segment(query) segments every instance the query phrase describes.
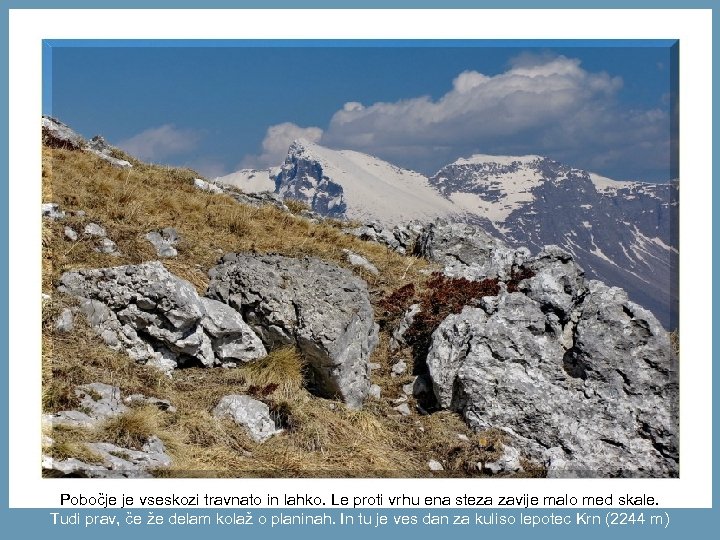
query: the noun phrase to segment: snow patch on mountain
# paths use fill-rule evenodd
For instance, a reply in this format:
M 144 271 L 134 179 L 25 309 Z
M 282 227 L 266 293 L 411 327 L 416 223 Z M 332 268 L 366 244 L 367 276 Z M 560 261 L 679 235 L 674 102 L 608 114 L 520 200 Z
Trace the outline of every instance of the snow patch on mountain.
M 277 169 L 273 170 L 267 169 L 242 169 L 224 176 L 215 178 L 213 182 L 220 185 L 237 188 L 246 193 L 256 193 L 266 191 L 275 191 L 275 182 L 274 177 L 277 173 Z
M 277 179 L 280 196 L 298 198 L 308 203 L 313 209 L 318 210 L 318 202 L 325 204 L 325 199 L 319 201 L 322 186 L 332 184 L 336 194 L 327 203 L 329 211 L 343 203 L 345 217 L 360 220 L 376 220 L 384 223 L 393 224 L 414 219 L 427 220 L 454 214 L 457 210 L 453 203 L 440 195 L 429 183 L 427 178 L 419 173 L 398 167 L 370 155 L 348 150 L 332 150 L 302 139 L 294 142 Z

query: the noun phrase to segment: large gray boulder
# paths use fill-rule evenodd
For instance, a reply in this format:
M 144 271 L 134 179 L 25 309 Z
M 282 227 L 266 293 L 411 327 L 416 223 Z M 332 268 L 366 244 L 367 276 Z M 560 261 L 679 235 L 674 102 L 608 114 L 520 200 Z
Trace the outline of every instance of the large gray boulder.
M 511 443 L 529 457 L 543 463 L 550 477 L 670 477 L 678 475 L 677 358 L 666 334 L 653 315 L 629 301 L 623 291 L 590 281 L 584 296 L 568 308 L 573 314 L 564 325 L 572 337 L 568 345 L 555 329 L 558 317 L 554 308 L 563 308 L 562 297 L 547 288 L 528 287 L 529 292 L 545 291 L 534 299 L 519 292 L 503 292 L 497 297 L 485 298 L 475 307 L 465 307 L 461 313 L 449 316 L 434 332 L 427 363 L 438 405 L 459 411 L 474 430 L 500 428 L 506 432 Z
M 289 345 L 297 346 L 312 368 L 312 385 L 319 394 L 328 397 L 339 397 L 352 407 L 360 407 L 369 390 L 368 359 L 378 340 L 378 331 L 365 282 L 348 271 L 337 266 L 314 258 L 295 259 L 276 255 L 230 254 L 224 256 L 221 263 L 210 271 L 210 281 L 207 296 L 225 302 L 242 313 L 244 319 L 258 334 L 268 349 Z
M 266 355 L 266 351 L 261 341 L 243 321 L 238 313 L 222 303 L 200 297 L 190 283 L 173 275 L 158 261 L 143 264 L 68 272 L 62 275 L 59 290 L 80 298 L 80 309 L 109 346 L 126 352 L 137 361 L 154 365 L 164 370 L 171 370 L 180 365 L 197 365 L 212 366 L 239 361 L 246 362 Z
M 469 224 L 439 220 L 427 225 L 417 239 L 414 250 L 415 254 L 444 265 L 443 273 L 449 277 L 460 278 L 477 281 L 489 278 L 510 279 L 513 271 L 519 268 L 531 255 L 527 248 L 512 249 L 499 240 L 489 235 L 480 228 Z

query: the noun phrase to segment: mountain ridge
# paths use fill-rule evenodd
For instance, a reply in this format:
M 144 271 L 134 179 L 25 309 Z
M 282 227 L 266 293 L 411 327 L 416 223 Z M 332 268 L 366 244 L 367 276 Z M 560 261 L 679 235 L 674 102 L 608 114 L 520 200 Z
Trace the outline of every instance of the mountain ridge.
M 375 220 L 388 227 L 412 220 L 445 218 L 473 223 L 515 247 L 526 245 L 534 250 L 549 244 L 559 245 L 573 254 L 591 277 L 622 286 L 639 303 L 652 310 L 667 328 L 676 328 L 678 324 L 678 285 L 679 249 L 678 214 L 679 182 L 657 183 L 634 181 L 618 181 L 535 154 L 520 156 L 475 154 L 446 165 L 429 177 L 362 153 L 349 150 L 332 150 L 306 140 L 297 140 L 290 146 L 285 162 L 274 177 L 274 192 L 285 198 L 299 199 L 320 214 L 369 222 Z M 228 176 L 216 178 L 215 182 L 245 190 L 254 190 L 252 183 L 230 182 Z M 273 173 L 270 168 L 264 187 L 272 186 Z

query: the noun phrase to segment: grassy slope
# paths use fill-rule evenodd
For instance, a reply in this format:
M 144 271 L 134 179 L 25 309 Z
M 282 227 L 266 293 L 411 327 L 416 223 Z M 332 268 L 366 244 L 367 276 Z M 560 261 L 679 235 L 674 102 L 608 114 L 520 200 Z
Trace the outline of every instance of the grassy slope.
M 478 475 L 473 463 L 499 453 L 498 433 L 472 434 L 455 413 L 399 416 L 390 401 L 402 395 L 401 387 L 412 380 L 412 375 L 391 379 L 387 332 L 370 360 L 382 366 L 372 372 L 372 382 L 382 386 L 382 399 L 369 399 L 362 411 L 353 411 L 336 402 L 315 397 L 303 389 L 302 360 L 293 349 L 276 351 L 258 364 L 232 369 L 182 369 L 169 378 L 152 368 L 137 365 L 126 356 L 108 349 L 79 316 L 72 334 L 57 333 L 53 321 L 61 309 L 74 301 L 53 290 L 64 270 L 133 264 L 156 259 L 152 246 L 142 237 L 150 230 L 173 225 L 182 237 L 178 258 L 162 260 L 169 270 L 191 282 L 202 295 L 208 283 L 207 272 L 223 253 L 231 251 L 274 252 L 289 256 L 313 255 L 347 267 L 341 248 L 348 248 L 366 257 L 381 271 L 378 277 L 352 267 L 368 283 L 374 302 L 406 283 L 413 283 L 421 290 L 426 280 L 427 261 L 401 256 L 379 245 L 344 234 L 336 222 L 317 224 L 271 207 L 254 208 L 238 204 L 228 196 L 203 193 L 192 186 L 194 171 L 142 164 L 133 160 L 133 169 L 117 170 L 94 155 L 78 151 L 43 148 L 43 202 L 57 202 L 63 210 L 87 212 L 84 217 L 72 216 L 57 222 L 43 222 L 43 292 L 53 295 L 43 313 L 43 406 L 48 413 L 74 406 L 73 388 L 79 384 L 98 381 L 119 386 L 124 395 L 137 392 L 169 400 L 178 408 L 175 414 L 142 407 L 93 431 L 57 428 L 52 435 L 56 443 L 46 450 L 58 457 L 94 458 L 81 442 L 103 440 L 124 445 L 137 445 L 154 432 L 164 440 L 174 461 L 172 468 L 156 473 L 165 476 L 381 476 Z M 288 429 L 263 444 L 254 443 L 233 423 L 214 419 L 210 413 L 222 395 L 247 392 L 252 387 L 285 420 Z M 67 240 L 62 233 L 66 225 L 80 232 L 89 221 L 103 225 L 122 253 L 119 257 L 97 253 L 93 239 Z M 431 458 L 443 462 L 445 473 L 430 473 L 427 463 Z

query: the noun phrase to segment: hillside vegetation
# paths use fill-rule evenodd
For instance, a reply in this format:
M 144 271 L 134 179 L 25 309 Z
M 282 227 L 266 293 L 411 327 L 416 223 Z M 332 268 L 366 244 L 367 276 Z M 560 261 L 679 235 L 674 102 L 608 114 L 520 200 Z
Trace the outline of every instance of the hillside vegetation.
M 139 393 L 171 401 L 175 412 L 139 406 L 92 429 L 57 427 L 49 434 L 55 442 L 45 450 L 55 458 L 75 457 L 90 462 L 97 458 L 83 443 L 102 441 L 135 448 L 154 434 L 163 439 L 174 464 L 154 472 L 157 476 L 288 477 L 481 475 L 476 463 L 499 456 L 503 441 L 499 432 L 472 433 L 456 413 L 444 411 L 422 416 L 415 411 L 413 395 L 407 396 L 412 414 L 402 415 L 393 408 L 413 379 L 410 352 L 400 352 L 411 367 L 405 374 L 392 378 L 388 318 L 398 315 L 383 308 L 394 291 L 411 289 L 418 300 L 426 292 L 433 268 L 425 259 L 402 256 L 379 244 L 363 241 L 341 230 L 349 224 L 329 219 L 315 223 L 298 215 L 304 206 L 289 204 L 290 213 L 268 205 L 260 208 L 240 204 L 227 195 L 203 192 L 193 187 L 196 171 L 144 164 L 117 151 L 117 156 L 134 163 L 132 168 L 118 169 L 87 151 L 43 147 L 43 202 L 57 202 L 69 215 L 60 221 L 43 220 L 43 292 L 51 296 L 43 311 L 43 412 L 54 412 L 78 406 L 74 390 L 80 384 L 102 382 L 119 387 L 124 395 Z M 208 284 L 208 272 L 226 252 L 249 252 L 318 257 L 350 269 L 367 281 L 381 330 L 379 343 L 370 360 L 380 366 L 371 372 L 371 382 L 382 387 L 380 399 L 368 398 L 362 410 L 351 410 L 339 402 L 314 396 L 304 388 L 304 359 L 292 348 L 278 349 L 260 361 L 235 368 L 188 368 L 174 371 L 170 377 L 152 367 L 137 364 L 126 355 L 109 349 L 81 317 L 76 317 L 73 333 L 58 332 L 54 323 L 63 308 L 76 301 L 54 290 L 63 271 L 107 267 L 157 260 L 154 248 L 144 237 L 147 232 L 173 226 L 181 238 L 176 258 L 161 260 L 170 272 L 189 281 L 202 296 Z M 215 419 L 210 413 L 223 395 L 248 393 L 268 404 L 286 430 L 264 443 L 255 443 L 242 428 L 229 421 Z M 111 255 L 95 251 L 95 239 L 81 235 L 75 242 L 64 235 L 66 225 L 80 232 L 90 221 L 102 225 L 117 244 L 119 254 Z M 380 270 L 377 276 L 346 262 L 343 248 L 362 255 Z M 432 459 L 442 463 L 444 471 L 431 471 L 427 465 Z M 527 475 L 542 472 L 526 465 Z

